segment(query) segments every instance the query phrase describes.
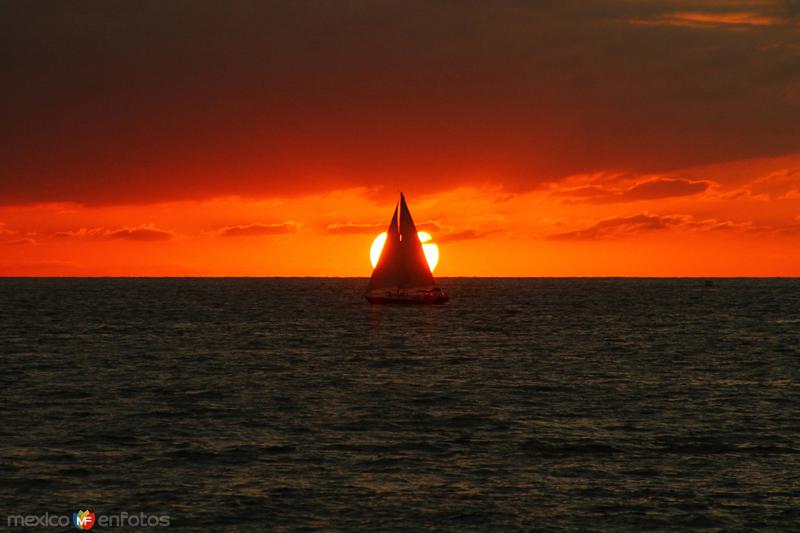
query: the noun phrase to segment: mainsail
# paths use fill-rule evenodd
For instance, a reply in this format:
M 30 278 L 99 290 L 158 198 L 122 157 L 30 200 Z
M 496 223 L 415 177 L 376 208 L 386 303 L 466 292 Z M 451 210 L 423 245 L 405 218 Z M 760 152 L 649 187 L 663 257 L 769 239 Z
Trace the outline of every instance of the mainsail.
M 368 287 L 368 291 L 388 289 L 431 288 L 435 282 L 427 261 L 412 218 L 404 197 L 401 192 L 399 205 L 395 209 L 391 222 L 387 231 L 387 237 L 379 259 L 373 272 Z

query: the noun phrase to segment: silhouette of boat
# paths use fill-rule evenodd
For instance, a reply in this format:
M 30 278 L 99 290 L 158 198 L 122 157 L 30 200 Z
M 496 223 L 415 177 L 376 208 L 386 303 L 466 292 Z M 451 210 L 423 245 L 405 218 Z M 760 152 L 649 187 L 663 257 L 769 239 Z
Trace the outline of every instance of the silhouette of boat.
M 441 288 L 435 286 L 435 281 L 428 264 L 412 218 L 402 192 L 399 201 L 395 208 L 387 233 L 387 237 L 380 256 L 370 279 L 365 296 L 371 304 L 440 304 L 446 302 L 449 298 Z

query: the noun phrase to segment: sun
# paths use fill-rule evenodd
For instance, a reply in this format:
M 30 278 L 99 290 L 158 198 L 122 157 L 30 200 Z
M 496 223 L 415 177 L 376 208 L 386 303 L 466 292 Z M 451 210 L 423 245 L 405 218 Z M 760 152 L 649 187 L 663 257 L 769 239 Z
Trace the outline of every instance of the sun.
M 421 242 L 425 256 L 431 272 L 436 268 L 439 258 L 439 250 L 437 245 L 431 242 L 432 236 L 428 233 L 424 231 L 419 231 L 418 236 Z M 379 259 L 387 237 L 386 231 L 377 236 L 373 241 L 370 250 L 370 258 L 373 269 L 376 266 Z

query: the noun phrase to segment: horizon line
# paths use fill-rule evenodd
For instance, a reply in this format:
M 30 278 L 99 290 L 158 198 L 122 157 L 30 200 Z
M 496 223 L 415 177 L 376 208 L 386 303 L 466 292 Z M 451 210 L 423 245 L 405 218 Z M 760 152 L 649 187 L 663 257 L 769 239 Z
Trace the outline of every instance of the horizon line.
M 126 276 L 101 275 L 97 276 L 0 276 L 0 280 L 39 279 L 360 279 L 369 280 L 369 276 Z M 750 276 L 746 275 L 718 276 L 645 276 L 626 276 L 622 275 L 616 276 L 610 276 L 440 276 L 435 279 L 721 279 L 796 279 L 800 280 L 800 276 Z

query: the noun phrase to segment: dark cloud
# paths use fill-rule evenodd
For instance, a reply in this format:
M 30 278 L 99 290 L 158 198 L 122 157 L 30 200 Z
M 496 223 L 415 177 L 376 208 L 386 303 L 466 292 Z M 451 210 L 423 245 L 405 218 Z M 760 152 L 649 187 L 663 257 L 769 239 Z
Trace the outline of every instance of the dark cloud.
M 683 179 L 658 179 L 639 183 L 621 194 L 623 201 L 647 200 L 694 195 L 704 192 L 710 187 L 710 182 L 704 181 L 694 181 Z
M 126 228 L 108 232 L 104 237 L 108 239 L 120 239 L 134 241 L 159 241 L 170 240 L 174 235 L 170 232 L 150 227 L 141 227 L 132 229 Z
M 273 235 L 292 233 L 297 231 L 297 224 L 292 221 L 274 224 L 269 224 L 255 223 L 247 225 L 240 225 L 222 228 L 218 231 L 220 235 L 226 237 L 241 237 Z
M 445 235 L 434 240 L 438 243 L 448 243 L 460 241 L 480 239 L 501 231 L 496 229 L 491 230 L 473 229 L 469 229 L 452 233 Z
M 121 240 L 138 241 L 163 241 L 172 239 L 174 235 L 172 232 L 156 228 L 151 225 L 144 225 L 139 227 L 127 228 L 111 229 L 103 227 L 87 227 L 71 230 L 55 232 L 52 236 L 58 238 L 67 238 L 101 240 L 113 240 L 117 239 Z
M 377 223 L 373 224 L 365 223 L 354 223 L 349 221 L 345 223 L 336 223 L 330 224 L 325 228 L 326 233 L 333 234 L 359 234 L 368 233 L 368 234 L 385 231 L 388 225 L 387 223 Z
M 689 215 L 676 214 L 664 215 L 656 215 L 645 212 L 636 215 L 628 216 L 613 217 L 601 220 L 583 229 L 553 234 L 546 236 L 552 240 L 593 240 L 624 237 L 648 232 L 672 229 L 678 229 L 700 231 L 719 231 L 756 232 L 776 234 L 785 234 L 792 233 L 798 224 L 791 222 L 781 225 L 766 225 L 758 226 L 749 221 L 739 222 L 728 220 L 720 221 L 716 219 L 699 219 Z
M 774 200 L 792 200 L 800 198 L 800 169 L 793 166 L 770 172 L 752 179 L 748 182 L 743 183 L 737 188 L 719 194 L 719 198 L 727 200 L 757 200 L 761 201 Z
M 672 178 L 660 178 L 640 182 L 626 189 L 614 189 L 593 185 L 558 191 L 559 195 L 565 196 L 587 202 L 598 203 L 632 202 L 634 201 L 653 200 L 693 195 L 703 193 L 713 184 L 708 181 L 693 180 Z
M 766 195 L 771 198 L 775 198 L 796 197 L 800 196 L 800 169 L 783 169 L 759 178 L 755 180 L 744 189 L 751 196 Z
M 618 236 L 635 234 L 647 231 L 661 230 L 673 226 L 686 223 L 689 218 L 682 215 L 669 215 L 663 216 L 641 213 L 641 214 L 625 217 L 614 217 L 602 220 L 585 229 L 554 234 L 548 236 L 549 239 L 558 240 L 590 240 Z
M 618 192 L 599 186 L 591 185 L 567 189 L 559 190 L 555 193 L 561 196 L 571 198 L 580 199 L 586 201 L 601 198 L 606 198 L 618 196 Z
M 26 233 L 10 229 L 5 223 L 0 222 L 0 245 L 7 246 L 29 245 L 38 244 L 31 236 L 36 234 L 30 233 Z
M 469 2 L 385 1 L 312 2 L 179 0 L 130 2 L 89 0 L 78 5 L 61 2 L 2 2 L 0 12 L 4 74 L 0 97 L 3 131 L 0 146 L 0 204 L 69 201 L 97 204 L 132 203 L 232 195 L 299 194 L 353 186 L 381 187 L 402 183 L 409 192 L 428 192 L 489 179 L 509 190 L 526 190 L 571 174 L 599 171 L 661 173 L 695 165 L 800 151 L 796 128 L 800 115 L 800 65 L 795 2 L 568 0 Z M 711 14 L 719 19 L 740 14 L 777 23 L 674 25 L 640 24 L 684 17 L 689 12 Z
M 20 238 L 14 239 L 4 240 L 0 239 L 0 243 L 4 246 L 30 245 L 36 244 L 36 240 L 29 238 Z
M 426 220 L 428 221 L 419 222 L 415 224 L 419 231 L 437 232 L 446 231 L 452 228 L 445 225 L 439 220 Z

